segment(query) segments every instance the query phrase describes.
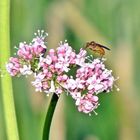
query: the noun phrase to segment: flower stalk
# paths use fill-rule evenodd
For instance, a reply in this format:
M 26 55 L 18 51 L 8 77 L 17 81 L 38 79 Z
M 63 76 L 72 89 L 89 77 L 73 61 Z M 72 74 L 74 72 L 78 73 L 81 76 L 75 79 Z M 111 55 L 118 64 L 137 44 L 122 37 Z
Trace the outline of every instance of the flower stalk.
M 14 103 L 13 93 L 12 86 L 12 81 L 10 76 L 6 74 L 3 78 L 1 78 L 2 97 L 2 99 L 4 112 L 4 116 L 6 128 L 7 140 L 19 140 L 19 136 L 18 133 L 16 117 Z M 10 55 L 10 38 L 9 27 L 10 23 L 9 19 L 10 4 L 10 0 L 0 0 L 0 66 L 2 69 L 5 65 L 5 63 L 8 59 Z
M 52 96 L 48 109 L 45 120 L 44 125 L 43 132 L 43 136 L 42 140 L 49 140 L 49 136 L 51 124 L 52 120 L 56 105 L 58 101 L 58 99 L 59 97 L 54 93 Z

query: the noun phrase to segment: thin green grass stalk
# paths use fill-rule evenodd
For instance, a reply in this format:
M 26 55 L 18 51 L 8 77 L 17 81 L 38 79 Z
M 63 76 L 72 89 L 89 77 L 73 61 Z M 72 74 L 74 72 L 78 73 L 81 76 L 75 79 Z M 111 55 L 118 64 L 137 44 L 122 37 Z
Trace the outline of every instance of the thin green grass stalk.
M 9 75 L 7 74 L 5 74 L 4 77 L 1 78 L 2 97 L 3 103 L 4 109 L 3 107 L 4 116 L 6 127 L 7 140 L 19 140 L 19 136 L 18 133 L 16 117 L 14 103 L 13 93 L 12 86 L 12 81 Z M 0 0 L 0 67 L 3 68 L 10 55 L 10 40 L 9 25 L 10 21 L 9 23 L 10 16 L 9 18 L 10 6 L 10 0 Z

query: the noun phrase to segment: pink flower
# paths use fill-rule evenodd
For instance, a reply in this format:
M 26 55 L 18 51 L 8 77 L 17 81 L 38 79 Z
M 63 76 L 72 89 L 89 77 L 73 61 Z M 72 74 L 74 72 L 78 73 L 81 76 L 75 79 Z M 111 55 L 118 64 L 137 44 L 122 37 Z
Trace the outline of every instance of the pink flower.
M 59 75 L 57 76 L 57 80 L 59 83 L 62 82 L 66 82 L 68 80 L 68 76 L 65 74 L 63 75 Z
M 47 79 L 49 78 L 45 75 L 47 74 L 42 73 L 38 73 L 40 74 L 35 75 L 35 81 L 32 82 L 32 84 L 36 89 L 36 91 L 44 92 L 48 94 L 53 93 L 55 93 L 59 95 L 60 94 L 63 92 L 62 87 L 58 84 L 56 84 L 56 81 L 51 78 Z
M 29 44 L 29 45 L 25 43 L 21 43 L 19 44 L 19 48 L 17 52 L 17 55 L 21 58 L 27 61 L 29 60 L 33 60 L 31 59 L 38 57 L 42 55 L 44 55 L 44 52 L 45 54 L 47 48 L 45 44 L 45 38 L 47 35 L 46 33 L 44 36 L 44 31 L 38 31 L 38 35 L 37 33 L 35 38 L 33 38 L 32 43 Z
M 79 101 L 79 100 L 81 97 L 81 92 L 75 91 L 71 92 L 70 93 L 71 97 L 77 101 Z
M 71 78 L 67 80 L 67 87 L 65 87 L 69 90 L 67 91 L 73 91 L 77 88 L 76 83 L 77 82 L 73 79 Z
M 31 48 L 31 52 L 35 58 L 36 57 L 37 57 L 45 53 L 46 52 L 46 48 L 42 48 L 45 46 L 42 47 L 41 45 L 36 45 L 34 44 Z
M 37 57 L 44 54 L 46 52 L 47 46 L 45 44 L 45 37 L 49 35 L 47 34 L 48 33 L 44 34 L 44 31 L 38 31 L 38 35 L 37 33 L 35 38 L 33 38 L 31 47 L 31 51 L 34 56 Z
M 115 79 L 112 74 L 112 70 L 109 70 L 105 67 L 104 60 L 100 58 L 95 59 L 91 56 L 87 56 L 87 51 L 81 48 L 79 53 L 77 55 L 73 48 L 65 41 L 63 44 L 61 41 L 57 48 L 58 49 L 50 49 L 46 55 L 47 48 L 45 40 L 47 33 L 44 33 L 44 31 L 38 31 L 35 37 L 30 44 L 24 43 L 20 43 L 17 53 L 17 58 L 13 57 L 10 58 L 8 63 L 6 64 L 6 68 L 8 72 L 9 72 L 11 76 L 23 75 L 27 75 L 34 74 L 34 81 L 32 81 L 32 85 L 34 86 L 36 91 L 45 92 L 48 96 L 52 93 L 59 95 L 63 93 L 68 93 L 75 101 L 76 106 L 78 107 L 78 111 L 86 113 L 90 113 L 95 110 L 98 106 L 98 99 L 97 94 L 104 92 L 108 92 L 112 90 L 114 83 Z M 75 72 L 71 77 L 69 72 L 72 68 Z
M 36 89 L 36 91 L 38 91 L 42 92 L 44 88 L 45 89 L 47 89 L 45 88 L 49 86 L 48 85 L 48 83 L 44 81 L 45 75 L 46 74 L 40 73 L 37 75 L 35 73 L 35 81 L 32 82 L 32 84 Z M 46 86 L 46 85 L 47 85 L 47 86 Z
M 84 95 L 76 101 L 76 105 L 78 106 L 78 111 L 86 113 L 86 114 L 91 112 L 97 108 L 98 106 L 98 97 L 93 95 L 94 94 L 88 94 Z
M 70 69 L 70 65 L 75 64 L 75 59 L 76 55 L 72 48 L 67 44 L 69 43 L 63 43 L 65 44 L 60 43 L 60 44 L 56 51 L 53 49 L 49 50 L 49 53 L 45 58 L 41 57 L 40 61 L 39 66 L 43 68 L 43 72 L 44 70 L 46 73 L 46 68 L 48 72 L 48 68 L 50 72 L 54 74 L 54 73 L 59 75 L 62 74 L 64 73 L 62 72 L 68 72 Z
M 31 52 L 31 46 L 27 44 L 23 43 L 21 43 L 20 42 L 19 47 L 17 54 L 20 58 L 22 58 L 26 60 L 31 60 L 33 58 L 33 54 Z
M 104 64 L 103 63 L 100 59 L 96 59 L 91 63 L 84 63 L 86 64 L 81 67 L 81 68 L 77 70 L 76 77 L 77 78 L 82 80 L 85 81 L 86 88 L 91 92 L 96 93 L 100 93 L 104 91 L 110 91 L 112 88 L 114 81 L 114 77 L 112 75 L 110 70 L 106 69 Z
M 6 64 L 6 68 L 8 72 L 9 72 L 11 76 L 15 76 L 19 74 L 20 72 L 20 70 L 21 66 L 18 58 L 11 57 L 9 60 L 10 61 Z
M 66 64 L 66 68 L 67 67 L 72 64 L 75 64 L 76 62 L 75 57 L 76 59 L 76 53 L 75 52 L 71 47 L 70 45 L 69 47 L 69 45 L 66 41 L 63 45 L 62 42 L 60 42 L 60 44 L 58 48 L 57 48 L 58 62 L 64 65 L 65 66 Z
M 85 49 L 84 51 L 81 47 L 79 54 L 76 55 L 76 64 L 80 66 L 84 65 L 86 58 L 87 53 Z
M 27 65 L 23 65 L 21 69 L 20 67 L 20 71 L 21 75 L 30 75 L 34 72 L 31 70 L 31 68 L 30 64 L 29 66 Z
M 36 34 L 35 32 L 36 37 L 32 39 L 34 40 L 32 40 L 33 46 L 40 46 L 40 48 L 42 48 L 46 49 L 47 48 L 45 44 L 45 42 L 46 44 L 45 39 L 48 35 L 48 33 L 45 33 L 44 30 L 40 30 L 42 31 L 38 30 Z
M 75 79 L 75 80 L 72 78 L 71 78 L 66 81 L 67 83 L 67 89 L 71 92 L 76 91 L 80 91 L 85 89 L 85 81 L 78 78 Z

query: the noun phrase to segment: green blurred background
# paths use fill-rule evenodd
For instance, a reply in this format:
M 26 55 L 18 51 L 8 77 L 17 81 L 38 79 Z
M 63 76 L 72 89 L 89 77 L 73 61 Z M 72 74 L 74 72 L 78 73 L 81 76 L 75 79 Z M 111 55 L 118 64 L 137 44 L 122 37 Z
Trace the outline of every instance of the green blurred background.
M 97 110 L 98 115 L 89 116 L 78 112 L 71 97 L 63 95 L 60 99 L 53 119 L 51 131 L 51 136 L 50 140 L 140 140 L 140 112 L 139 108 L 140 104 L 140 63 L 140 1 L 138 0 L 68 0 L 11 0 L 11 23 L 10 28 L 11 32 L 11 56 L 16 51 L 13 47 L 21 41 L 29 41 L 33 38 L 33 33 L 39 29 L 43 29 L 49 33 L 48 42 L 48 47 L 52 48 L 57 47 L 58 41 L 67 39 L 71 46 L 77 50 L 85 44 L 85 42 L 93 40 L 111 48 L 111 52 L 107 52 L 106 55 L 108 68 L 113 69 L 115 77 L 119 76 L 120 78 L 116 83 L 121 90 L 117 93 L 115 89 L 112 93 L 100 95 L 100 102 L 101 104 Z M 43 93 L 35 93 L 35 92 L 30 83 L 32 77 L 28 78 L 21 77 L 19 78 L 13 78 L 13 83 L 15 103 L 20 139 L 21 140 L 41 140 L 42 128 L 47 108 L 47 104 L 49 100 Z M 0 140 L 6 140 L 3 111 L 3 105 L 1 99 L 1 93 L 0 96 Z

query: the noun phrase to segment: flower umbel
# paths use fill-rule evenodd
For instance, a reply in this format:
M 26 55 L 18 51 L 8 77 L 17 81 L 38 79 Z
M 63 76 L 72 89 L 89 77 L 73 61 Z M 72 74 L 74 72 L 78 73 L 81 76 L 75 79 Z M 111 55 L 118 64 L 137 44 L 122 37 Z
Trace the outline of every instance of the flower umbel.
M 34 74 L 34 81 L 31 82 L 34 87 L 36 91 L 44 92 L 48 95 L 55 93 L 58 97 L 63 93 L 67 93 L 73 98 L 78 109 L 78 111 L 83 112 L 89 114 L 97 109 L 99 105 L 98 100 L 99 102 L 98 94 L 101 93 L 110 92 L 113 87 L 115 79 L 112 74 L 112 70 L 108 70 L 104 64 L 104 60 L 100 58 L 92 59 L 87 55 L 87 51 L 81 48 L 78 54 L 75 51 L 66 41 L 64 43 L 60 42 L 57 49 L 53 49 L 47 50 L 47 48 L 45 40 L 48 34 L 43 31 L 38 31 L 38 33 L 35 33 L 35 38 L 33 38 L 32 42 L 28 44 L 24 42 L 19 43 L 19 47 L 18 48 L 16 57 L 11 57 L 6 65 L 7 70 L 11 76 L 17 76 Z M 76 69 L 75 75 L 70 75 L 70 69 Z

